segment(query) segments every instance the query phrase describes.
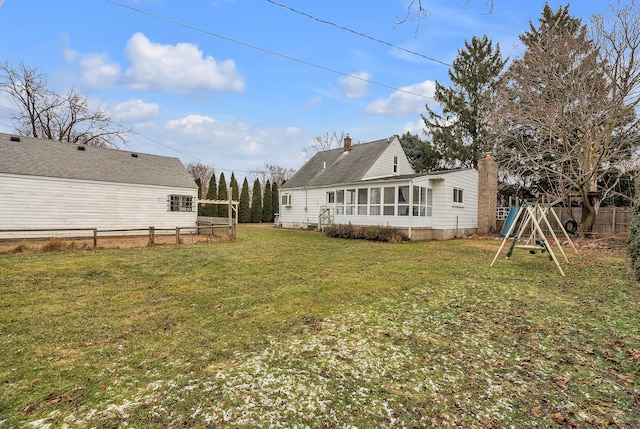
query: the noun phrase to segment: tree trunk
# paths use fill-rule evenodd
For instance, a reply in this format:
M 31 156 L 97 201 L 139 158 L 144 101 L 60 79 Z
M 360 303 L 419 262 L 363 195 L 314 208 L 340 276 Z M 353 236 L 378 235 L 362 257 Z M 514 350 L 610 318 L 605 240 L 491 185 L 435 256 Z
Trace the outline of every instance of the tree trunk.
M 583 202 L 581 218 L 580 224 L 578 230 L 580 232 L 590 232 L 592 231 L 596 216 L 596 209 L 599 205 L 599 197 L 594 193 L 590 193 L 586 192 L 588 193 L 583 193 Z

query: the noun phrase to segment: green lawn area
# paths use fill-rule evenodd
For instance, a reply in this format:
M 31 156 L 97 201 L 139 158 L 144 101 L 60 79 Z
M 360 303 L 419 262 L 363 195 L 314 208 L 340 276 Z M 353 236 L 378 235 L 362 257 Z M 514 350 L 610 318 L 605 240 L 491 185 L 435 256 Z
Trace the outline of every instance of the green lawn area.
M 239 225 L 237 241 L 124 249 L 80 250 L 33 254 L 0 254 L 0 428 L 317 427 L 439 427 L 494 428 L 603 427 L 638 428 L 640 423 L 640 286 L 633 278 L 625 251 L 587 252 L 570 256 L 563 278 L 547 257 L 522 251 L 489 267 L 500 240 L 460 240 L 393 244 L 325 238 L 316 233 Z

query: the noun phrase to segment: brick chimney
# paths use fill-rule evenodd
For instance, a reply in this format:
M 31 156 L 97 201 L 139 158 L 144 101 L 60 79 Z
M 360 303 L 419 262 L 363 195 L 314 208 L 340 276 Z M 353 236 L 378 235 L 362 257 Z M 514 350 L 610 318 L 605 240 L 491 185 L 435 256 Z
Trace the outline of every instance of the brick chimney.
M 497 181 L 498 177 L 498 166 L 495 160 L 489 154 L 485 158 L 478 160 L 478 233 L 483 233 L 496 232 Z
M 349 152 L 351 149 L 351 139 L 349 135 L 348 133 L 344 139 L 344 153 Z

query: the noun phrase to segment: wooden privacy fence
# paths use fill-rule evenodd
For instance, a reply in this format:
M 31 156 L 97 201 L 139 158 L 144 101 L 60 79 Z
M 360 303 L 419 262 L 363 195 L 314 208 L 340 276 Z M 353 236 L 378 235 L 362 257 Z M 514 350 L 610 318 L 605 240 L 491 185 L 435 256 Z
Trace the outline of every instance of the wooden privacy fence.
M 628 233 L 632 218 L 632 207 L 601 207 L 598 211 L 592 231 L 594 234 L 613 235 L 623 233 Z M 570 219 L 572 219 L 579 223 L 581 218 L 582 208 L 578 207 L 552 207 L 560 221 L 564 223 Z M 510 207 L 498 207 L 496 215 L 497 223 L 497 231 L 501 229 Z M 557 230 L 559 227 L 553 216 L 549 216 L 549 221 L 552 227 Z
M 112 238 L 118 235 L 117 233 L 128 236 L 143 235 L 144 234 L 129 234 L 138 232 L 140 233 L 148 231 L 149 244 L 155 244 L 155 236 L 157 232 L 168 234 L 170 232 L 175 233 L 175 240 L 176 244 L 180 244 L 182 235 L 187 231 L 198 234 L 202 232 L 206 234 L 214 235 L 214 230 L 226 229 L 228 234 L 231 239 L 235 239 L 235 225 L 221 224 L 212 222 L 207 224 L 189 227 L 159 228 L 152 226 L 145 228 L 117 229 L 80 228 L 32 229 L 0 229 L 0 234 L 5 233 L 52 233 L 45 237 L 41 235 L 28 237 L 23 236 L 5 237 L 6 240 L 23 239 L 63 238 L 80 238 L 93 237 L 93 247 L 97 247 L 98 238 L 101 233 L 103 237 L 108 237 Z

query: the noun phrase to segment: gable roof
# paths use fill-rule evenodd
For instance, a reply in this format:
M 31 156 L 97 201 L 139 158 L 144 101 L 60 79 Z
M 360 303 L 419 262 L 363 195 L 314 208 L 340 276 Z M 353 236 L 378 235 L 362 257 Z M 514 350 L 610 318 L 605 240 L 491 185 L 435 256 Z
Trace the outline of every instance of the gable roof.
M 79 145 L 72 143 L 53 141 L 24 137 L 14 137 L 0 133 L 0 173 L 35 176 L 122 183 L 188 188 L 198 188 L 179 158 L 167 157 L 126 151 Z
M 309 161 L 288 180 L 284 183 L 281 189 L 294 188 L 306 186 L 324 186 L 347 183 L 354 183 L 362 180 L 364 176 L 389 146 L 391 139 L 384 139 L 361 144 L 352 145 L 350 152 L 344 152 L 344 148 L 329 150 L 316 153 Z

